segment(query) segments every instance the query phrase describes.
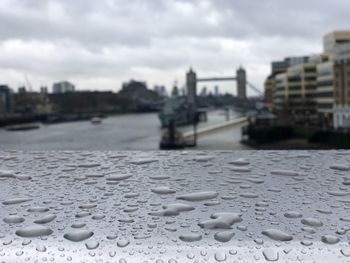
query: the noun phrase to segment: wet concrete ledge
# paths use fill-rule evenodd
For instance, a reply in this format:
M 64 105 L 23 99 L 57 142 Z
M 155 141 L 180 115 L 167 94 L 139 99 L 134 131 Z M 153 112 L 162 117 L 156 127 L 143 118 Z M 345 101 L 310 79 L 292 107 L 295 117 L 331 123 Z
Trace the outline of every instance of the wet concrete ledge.
M 6 262 L 40 262 L 45 260 L 59 262 L 167 262 L 266 262 L 270 261 L 287 262 L 348 262 L 350 257 L 349 243 L 350 227 L 350 151 L 214 151 L 144 152 L 30 151 L 0 151 L 0 218 L 1 247 L 0 260 Z

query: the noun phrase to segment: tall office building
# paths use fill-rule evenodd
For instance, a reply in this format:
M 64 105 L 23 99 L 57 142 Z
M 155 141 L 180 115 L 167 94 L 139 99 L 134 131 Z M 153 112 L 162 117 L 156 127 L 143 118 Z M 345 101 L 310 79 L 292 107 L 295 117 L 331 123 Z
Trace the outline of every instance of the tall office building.
M 43 94 L 48 94 L 48 88 L 45 86 L 41 86 L 40 89 L 40 93 Z
M 217 98 L 219 95 L 219 86 L 216 85 L 214 88 L 214 94 Z
M 205 86 L 203 87 L 202 88 L 200 95 L 202 97 L 206 97 L 207 95 L 207 87 Z
M 332 57 L 334 64 L 334 99 L 335 103 L 334 108 L 334 128 L 350 128 L 350 43 L 336 46 L 333 50 Z
M 64 81 L 60 82 L 53 84 L 53 93 L 61 93 L 74 92 L 75 90 L 75 86 L 71 83 L 67 81 Z
M 10 112 L 12 108 L 12 99 L 11 92 L 10 88 L 6 85 L 0 85 L 0 115 L 6 113 Z
M 187 72 L 186 76 L 186 80 L 187 94 L 188 102 L 193 105 L 196 105 L 197 89 L 197 77 L 195 72 L 191 69 Z
M 241 66 L 237 71 L 236 77 L 237 79 L 237 95 L 238 99 L 242 100 L 246 100 L 247 99 L 246 92 L 246 87 L 247 83 L 246 78 L 247 80 L 246 72 Z

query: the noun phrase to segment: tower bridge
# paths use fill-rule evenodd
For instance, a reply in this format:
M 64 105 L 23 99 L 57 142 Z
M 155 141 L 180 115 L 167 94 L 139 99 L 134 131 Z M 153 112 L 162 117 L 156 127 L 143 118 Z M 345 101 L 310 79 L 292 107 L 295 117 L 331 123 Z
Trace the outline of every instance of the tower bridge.
M 242 101 L 247 100 L 247 93 L 246 95 L 247 86 L 261 97 L 263 95 L 262 91 L 257 88 L 253 85 L 247 81 L 247 77 L 246 72 L 241 66 L 236 72 L 236 76 L 220 77 L 198 78 L 196 73 L 191 69 L 187 72 L 186 77 L 186 83 L 188 98 L 189 102 L 194 104 L 197 92 L 197 83 L 202 82 L 207 82 L 236 81 L 237 85 L 237 97 Z

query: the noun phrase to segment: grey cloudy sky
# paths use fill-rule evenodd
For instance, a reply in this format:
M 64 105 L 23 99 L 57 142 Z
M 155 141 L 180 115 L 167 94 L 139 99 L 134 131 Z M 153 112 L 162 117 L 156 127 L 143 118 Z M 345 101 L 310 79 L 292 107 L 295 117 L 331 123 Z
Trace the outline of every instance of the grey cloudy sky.
M 338 29 L 348 29 L 350 0 L 189 0 L 4 0 L 0 0 L 0 82 L 10 84 L 13 89 L 24 83 L 24 75 L 27 75 L 35 90 L 41 85 L 51 86 L 54 81 L 67 79 L 75 83 L 79 89 L 119 90 L 122 82 L 131 79 L 146 80 L 151 87 L 155 84 L 165 84 L 169 89 L 175 80 L 183 85 L 185 72 L 191 65 L 202 76 L 211 76 L 232 75 L 238 66 L 242 65 L 247 69 L 249 81 L 262 89 L 264 78 L 269 74 L 271 61 L 287 56 L 300 55 L 320 52 L 322 48 L 322 38 L 325 33 Z M 228 91 L 233 84 L 226 84 L 221 88 Z

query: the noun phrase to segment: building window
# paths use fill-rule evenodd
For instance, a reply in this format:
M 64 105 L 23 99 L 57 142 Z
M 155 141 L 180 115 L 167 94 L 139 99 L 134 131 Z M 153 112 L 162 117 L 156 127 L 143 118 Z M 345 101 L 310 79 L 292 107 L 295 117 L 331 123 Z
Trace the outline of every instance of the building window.
M 316 72 L 316 68 L 305 68 L 305 72 L 308 73 L 312 73 Z
M 316 84 L 319 86 L 332 86 L 333 84 L 333 80 L 322 80 L 324 81 L 320 81 Z
M 321 98 L 332 97 L 333 97 L 333 92 L 319 92 L 321 93 L 317 93 L 317 97 Z
M 316 77 L 305 77 L 305 81 L 315 81 L 316 79 Z
M 333 108 L 333 104 L 321 103 L 319 103 L 318 106 L 318 108 L 325 109 L 332 109 Z

